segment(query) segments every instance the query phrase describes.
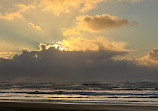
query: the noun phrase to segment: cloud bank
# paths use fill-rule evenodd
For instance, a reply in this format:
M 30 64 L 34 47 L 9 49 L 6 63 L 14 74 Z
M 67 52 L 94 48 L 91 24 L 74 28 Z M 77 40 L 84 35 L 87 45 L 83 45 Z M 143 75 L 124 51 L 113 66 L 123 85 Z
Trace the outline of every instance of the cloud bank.
M 14 59 L 7 59 L 1 58 L 0 63 L 0 80 L 3 81 L 48 81 L 57 81 L 61 82 L 66 81 L 108 81 L 113 80 L 118 81 L 133 80 L 137 81 L 142 80 L 157 80 L 158 78 L 158 74 L 157 76 L 158 71 L 156 68 L 146 67 L 148 66 L 138 65 L 133 62 L 134 61 L 126 60 L 120 60 L 112 59 L 117 56 L 122 56 L 126 54 L 126 53 L 119 51 L 110 50 L 88 51 L 60 51 L 58 48 L 56 49 L 53 47 L 42 44 L 40 46 L 40 50 L 33 51 L 29 51 L 25 49 L 24 50 L 23 49 L 21 54 L 17 54 L 12 58 Z

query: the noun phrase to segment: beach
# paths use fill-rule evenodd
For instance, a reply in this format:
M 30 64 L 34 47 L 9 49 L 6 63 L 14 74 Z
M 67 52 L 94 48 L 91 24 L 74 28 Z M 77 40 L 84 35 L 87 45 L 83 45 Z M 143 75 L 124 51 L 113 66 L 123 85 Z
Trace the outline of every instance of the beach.
M 95 105 L 90 104 L 86 105 L 87 104 L 60 104 L 44 103 L 30 103 L 14 102 L 0 102 L 0 111 L 158 111 L 158 106 L 142 106 L 126 105 L 99 105 L 93 104 Z

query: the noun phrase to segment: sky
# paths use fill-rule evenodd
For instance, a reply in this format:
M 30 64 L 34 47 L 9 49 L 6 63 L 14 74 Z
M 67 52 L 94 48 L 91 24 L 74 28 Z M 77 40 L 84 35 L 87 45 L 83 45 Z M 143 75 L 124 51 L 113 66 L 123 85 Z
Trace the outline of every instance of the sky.
M 57 81 L 94 81 L 117 80 L 158 80 L 157 70 L 158 64 L 158 31 L 156 30 L 158 27 L 158 17 L 157 10 L 158 0 L 28 0 L 1 0 L 0 5 L 0 71 L 1 81 L 7 81 L 11 80 L 16 81 L 30 80 Z

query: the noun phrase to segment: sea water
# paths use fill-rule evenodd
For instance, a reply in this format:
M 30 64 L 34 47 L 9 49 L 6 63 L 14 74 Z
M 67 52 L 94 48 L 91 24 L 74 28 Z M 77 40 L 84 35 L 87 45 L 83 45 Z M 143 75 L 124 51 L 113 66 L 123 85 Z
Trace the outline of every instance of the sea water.
M 5 102 L 9 101 L 18 102 L 31 102 L 60 103 L 65 104 L 63 103 L 70 104 L 68 103 L 81 104 L 119 104 L 146 105 L 158 105 L 158 82 L 83 82 L 77 83 L 73 82 L 61 83 L 16 83 L 2 82 L 4 83 L 0 83 L 0 101 L 5 101 Z

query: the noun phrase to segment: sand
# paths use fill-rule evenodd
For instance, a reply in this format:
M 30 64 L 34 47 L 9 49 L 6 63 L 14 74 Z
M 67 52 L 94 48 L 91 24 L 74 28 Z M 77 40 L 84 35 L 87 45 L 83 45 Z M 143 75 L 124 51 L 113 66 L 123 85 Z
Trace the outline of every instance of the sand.
M 28 103 L 12 102 L 0 102 L 0 111 L 158 111 L 158 106 L 142 106 L 126 105 L 90 105 L 74 104 L 55 104 L 39 103 Z

